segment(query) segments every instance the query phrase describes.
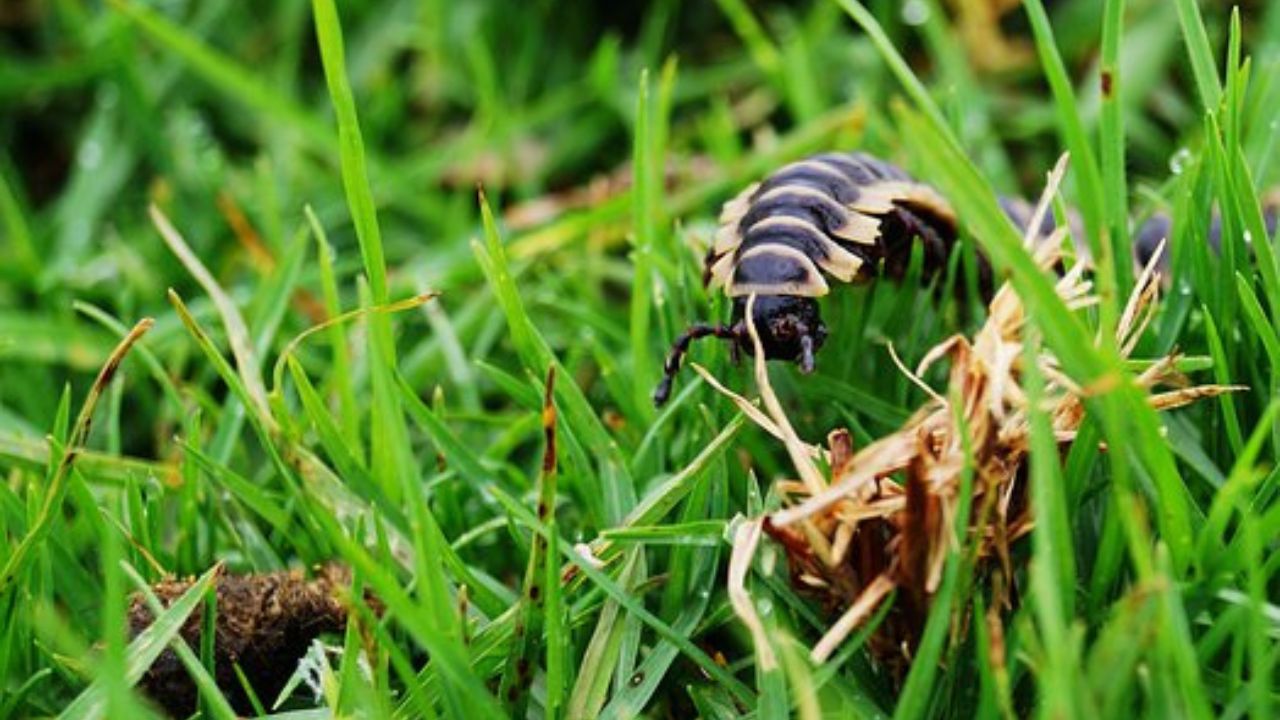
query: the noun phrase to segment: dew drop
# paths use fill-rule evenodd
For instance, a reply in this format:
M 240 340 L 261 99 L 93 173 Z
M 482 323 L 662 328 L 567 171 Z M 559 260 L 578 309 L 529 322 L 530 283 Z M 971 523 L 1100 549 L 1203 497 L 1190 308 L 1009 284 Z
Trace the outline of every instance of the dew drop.
M 919 26 L 924 24 L 929 20 L 930 14 L 929 4 L 923 0 L 908 0 L 902 4 L 901 11 L 901 18 L 904 23 L 911 26 Z
M 87 140 L 80 148 L 77 160 L 82 168 L 90 170 L 96 168 L 102 161 L 103 150 L 100 142 L 96 140 Z
M 1192 160 L 1192 155 L 1189 149 L 1185 148 L 1181 148 L 1170 158 L 1169 165 L 1171 173 L 1175 175 L 1181 175 Z

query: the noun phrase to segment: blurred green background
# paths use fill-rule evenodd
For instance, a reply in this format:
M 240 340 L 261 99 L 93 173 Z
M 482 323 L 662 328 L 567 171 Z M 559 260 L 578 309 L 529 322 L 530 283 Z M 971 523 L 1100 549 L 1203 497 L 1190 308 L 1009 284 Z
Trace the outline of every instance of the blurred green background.
M 486 622 L 515 601 L 530 550 L 528 532 L 477 477 L 532 506 L 542 444 L 538 418 L 541 377 L 485 273 L 470 242 L 484 237 L 477 188 L 494 208 L 522 305 L 587 402 L 568 409 L 558 518 L 567 540 L 591 540 L 699 455 L 736 413 L 686 372 L 676 389 L 698 388 L 675 412 L 657 415 L 646 400 L 665 346 L 686 323 L 725 315 L 724 303 L 699 289 L 701 255 L 722 202 L 769 170 L 812 151 L 863 148 L 930 180 L 933 160 L 902 130 L 893 109 L 904 95 L 875 48 L 836 2 L 499 2 L 495 0 L 349 0 L 338 8 L 393 299 L 436 290 L 439 298 L 394 318 L 400 372 L 420 404 L 396 419 L 403 473 L 418 481 L 442 534 L 471 572 Z M 7 630 L 0 637 L 0 714 L 37 715 L 57 712 L 92 676 L 82 660 L 112 628 L 101 601 L 124 596 L 102 555 L 105 537 L 148 578 L 202 572 L 217 559 L 246 571 L 315 563 L 335 556 L 335 537 L 316 530 L 246 423 L 245 410 L 175 314 L 165 292 L 172 287 L 225 352 L 226 334 L 209 294 L 166 246 L 147 214 L 153 204 L 169 218 L 246 319 L 264 376 L 299 333 L 366 301 L 365 271 L 341 172 L 339 141 L 309 1 L 0 0 L 0 472 L 0 525 L 16 544 L 40 501 L 51 450 L 125 326 L 146 315 L 158 321 L 143 343 L 154 361 L 131 360 L 107 396 L 57 532 L 15 594 L 0 595 Z M 872 0 L 866 4 L 933 95 L 967 152 L 998 192 L 1034 197 L 1066 143 L 1023 9 L 1003 0 Z M 780 370 L 776 379 L 803 436 L 817 440 L 834 426 L 850 426 L 861 444 L 897 426 L 924 398 L 885 357 L 886 339 L 912 364 L 931 345 L 980 319 L 950 301 L 934 306 L 913 283 L 851 289 L 830 299 L 835 337 L 813 379 Z M 1120 61 L 1129 207 L 1134 220 L 1173 208 L 1203 154 L 1204 117 L 1174 1 L 1127 1 Z M 711 597 L 687 632 L 709 655 L 725 650 L 732 673 L 750 677 L 750 648 L 723 595 L 723 554 L 670 538 L 691 530 L 713 537 L 736 512 L 759 513 L 770 480 L 789 473 L 784 453 L 762 431 L 744 428 L 732 448 L 707 462 L 709 482 L 680 511 L 679 523 L 628 579 L 664 589 L 648 606 L 671 623 L 694 586 Z M 288 391 L 282 444 L 313 449 L 354 491 L 365 520 L 421 530 L 399 486 L 359 487 L 367 446 L 375 446 L 374 357 L 363 318 L 329 340 L 314 335 L 295 349 L 356 455 L 346 459 Z M 1113 609 L 1134 598 L 1102 464 L 1077 479 L 1072 531 L 1081 571 L 1081 617 L 1107 662 L 1142 622 Z M 1242 2 L 1243 44 L 1254 65 L 1239 145 L 1261 188 L 1275 183 L 1276 98 L 1280 98 L 1280 2 Z M 1225 407 L 1205 402 L 1170 423 L 1191 496 L 1208 506 L 1239 453 L 1238 406 L 1247 433 L 1270 400 L 1261 390 Z M 1044 0 L 1086 131 L 1097 137 L 1103 0 Z M 1195 626 L 1215 709 L 1236 698 L 1254 616 L 1239 611 L 1220 632 Z M 1210 355 L 1217 335 L 1196 315 L 1206 295 L 1184 289 L 1142 350 Z M 968 634 L 964 656 L 932 691 L 929 707 L 943 714 L 995 713 L 989 672 L 973 661 Z M 678 716 L 733 702 L 685 657 L 649 706 L 654 716 Z M 1226 379 L 1272 388 L 1275 372 L 1238 315 L 1225 314 Z M 833 682 L 848 708 L 892 708 L 895 683 L 853 659 Z M 577 589 L 568 664 L 605 673 L 582 657 L 592 628 L 605 625 L 600 591 Z M 1212 1 L 1200 7 L 1215 58 L 1226 53 L 1231 7 Z M 810 636 L 820 619 L 775 577 L 767 591 Z M 693 355 L 743 391 L 750 375 L 709 346 Z M 637 247 L 652 249 L 653 301 L 635 303 Z M 1216 580 L 1186 590 L 1189 617 L 1219 610 Z M 1034 705 L 1031 669 L 1016 662 L 1010 692 L 1020 712 Z M 628 614 L 627 652 L 638 659 L 642 625 Z M 1155 696 L 1184 678 L 1157 663 Z M 401 579 L 420 571 L 377 549 Z M 491 656 L 475 672 L 486 682 L 498 674 Z M 1101 564 L 1111 575 L 1090 586 L 1088 573 Z M 332 264 L 312 231 L 326 231 Z
M 864 145 L 927 177 L 927 158 L 910 158 L 886 113 L 894 87 L 866 41 L 833 3 L 439 2 L 343 2 L 349 66 L 394 282 L 402 293 L 429 287 L 446 293 L 441 303 L 451 314 L 474 308 L 479 276 L 465 241 L 477 233 L 476 185 L 507 213 L 513 242 L 536 259 L 533 303 L 573 315 L 559 294 L 565 282 L 584 292 L 608 292 L 611 266 L 604 261 L 578 269 L 582 248 L 621 247 L 631 207 L 604 202 L 626 192 L 639 71 L 676 59 L 664 203 L 685 223 L 705 222 L 738 182 L 751 178 L 750 158 L 799 136 L 795 148 Z M 221 281 L 231 288 L 257 282 L 272 271 L 310 204 L 329 231 L 343 277 L 354 275 L 358 255 L 343 200 L 334 132 L 307 2 L 79 2 L 72 0 L 8 0 L 0 13 L 0 129 L 4 259 L 0 269 L 0 428 L 34 431 L 49 426 L 55 396 L 67 380 L 83 382 L 106 354 L 109 336 L 73 311 L 72 300 L 90 302 L 119 316 L 166 315 L 165 287 L 191 296 L 194 286 L 146 220 L 146 204 L 158 202 Z M 1012 57 L 987 60 L 990 70 L 967 62 L 958 7 L 918 1 L 868 3 L 956 120 L 974 156 L 1002 192 L 1032 192 L 1058 152 L 1053 113 L 1020 9 L 997 14 Z M 1172 3 L 1137 0 L 1129 3 L 1124 55 L 1130 172 L 1139 190 L 1163 185 L 1199 118 Z M 1047 2 L 1060 48 L 1081 88 L 1081 113 L 1088 127 L 1097 123 L 1096 63 L 1102 0 Z M 133 395 L 127 446 L 144 456 L 157 453 L 155 407 Z M 421 336 L 405 342 L 414 381 L 450 382 L 438 373 L 439 346 Z M 1280 12 L 1260 2 L 1244 4 L 1247 37 L 1273 37 Z M 286 337 L 316 321 L 317 305 L 304 295 L 285 313 Z M 496 330 L 475 310 L 457 321 L 464 340 Z M 1212 36 L 1222 39 L 1228 5 L 1212 2 L 1203 10 Z M 181 343 L 171 315 L 151 340 L 163 349 Z

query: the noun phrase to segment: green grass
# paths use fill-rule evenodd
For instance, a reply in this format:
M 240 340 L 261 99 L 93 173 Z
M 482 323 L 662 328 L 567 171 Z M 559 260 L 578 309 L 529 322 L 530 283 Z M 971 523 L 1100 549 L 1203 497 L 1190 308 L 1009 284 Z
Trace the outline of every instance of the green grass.
M 1028 0 L 1005 20 L 1030 62 L 999 74 L 973 67 L 941 1 L 886 2 L 563 4 L 397 0 L 392 2 L 112 3 L 17 3 L 0 42 L 0 596 L 0 717 L 125 717 L 144 712 L 133 684 L 207 595 L 208 570 L 264 571 L 340 560 L 385 609 L 380 616 L 358 601 L 319 701 L 301 689 L 277 711 L 283 717 L 786 717 L 1272 717 L 1280 705 L 1280 400 L 1280 265 L 1257 198 L 1280 180 L 1280 7 L 1148 0 Z M 990 588 L 959 533 L 909 675 L 892 679 L 865 647 L 882 609 L 821 667 L 806 654 L 834 618 L 793 588 L 770 541 L 747 579 L 778 665 L 766 668 L 726 594 L 728 544 L 741 522 L 779 503 L 771 481 L 794 474 L 783 448 L 688 370 L 662 410 L 648 403 L 668 342 L 690 321 L 725 318 L 728 303 L 702 292 L 700 245 L 711 237 L 720 203 L 769 170 L 808 152 L 862 148 L 904 166 L 951 198 L 969 246 L 983 250 L 1028 303 L 1032 333 L 1092 395 L 1080 441 L 1062 455 L 1041 415 L 1032 416 L 1031 498 L 1042 520 L 1015 548 L 1017 604 L 988 616 Z M 832 337 L 811 378 L 779 365 L 770 374 L 802 438 L 847 426 L 860 446 L 894 429 L 926 398 L 890 361 L 886 341 L 912 366 L 931 345 L 982 320 L 969 303 L 907 283 L 841 289 L 824 302 Z M 1136 223 L 1156 210 L 1173 214 L 1173 285 L 1136 356 L 1183 352 L 1193 381 L 1247 384 L 1250 390 L 1159 416 L 1149 410 L 1113 343 L 1091 343 L 1116 323 L 1133 278 L 1125 259 Z M 1081 313 L 1066 309 L 994 202 L 998 194 L 1039 195 L 1047 170 L 1069 149 L 1067 201 L 1082 214 L 1102 304 Z M 120 616 L 130 594 L 167 573 L 203 578 L 145 634 L 130 639 Z M 200 691 L 203 717 L 232 713 L 213 683 L 208 648 L 176 646 Z M 751 373 L 710 343 L 690 354 L 731 388 L 750 394 Z M 555 467 L 545 466 L 544 395 L 555 408 Z M 115 373 L 98 374 L 125 337 L 138 340 Z M 1223 226 L 1221 254 L 1206 249 L 1213 207 Z M 610 191 L 575 192 L 609 174 Z M 144 317 L 155 321 L 140 340 L 128 333 Z

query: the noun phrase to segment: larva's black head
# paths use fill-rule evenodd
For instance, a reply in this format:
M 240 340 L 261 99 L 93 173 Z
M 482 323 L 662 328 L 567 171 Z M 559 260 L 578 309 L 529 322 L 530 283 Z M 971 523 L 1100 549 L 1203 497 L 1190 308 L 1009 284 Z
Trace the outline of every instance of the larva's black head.
M 825 340 L 828 331 L 820 318 L 818 302 L 813 298 L 781 295 L 777 296 L 757 296 L 751 306 L 753 323 L 759 336 L 766 359 L 798 362 L 803 372 L 812 372 L 815 354 Z M 750 355 L 754 355 L 752 339 L 745 331 L 744 321 L 748 308 L 748 297 L 739 297 L 734 300 L 733 326 L 744 326 L 744 331 L 738 341 L 740 347 Z
M 814 367 L 814 356 L 825 340 L 828 330 L 821 320 L 817 300 L 809 297 L 780 295 L 776 296 L 756 296 L 752 302 L 746 297 L 735 297 L 732 324 L 728 326 L 714 326 L 699 324 L 692 326 L 676 339 L 664 366 L 664 376 L 653 395 L 655 405 L 660 406 L 668 399 L 674 378 L 679 370 L 682 359 L 692 341 L 705 337 L 717 337 L 731 342 L 735 357 L 742 351 L 754 356 L 754 346 L 746 323 L 747 308 L 750 303 L 753 324 L 759 336 L 765 359 L 797 362 L 802 372 L 811 372 Z

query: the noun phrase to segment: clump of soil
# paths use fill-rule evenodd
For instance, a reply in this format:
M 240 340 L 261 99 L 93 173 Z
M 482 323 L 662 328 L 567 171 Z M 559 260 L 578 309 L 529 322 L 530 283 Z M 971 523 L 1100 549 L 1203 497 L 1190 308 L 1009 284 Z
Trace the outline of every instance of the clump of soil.
M 315 578 L 307 580 L 299 570 L 243 575 L 224 574 L 216 579 L 215 680 L 237 713 L 253 714 L 253 708 L 233 667 L 238 665 L 262 703 L 274 702 L 314 639 L 324 633 L 340 633 L 345 630 L 348 612 L 338 595 L 351 583 L 348 569 L 334 565 L 320 567 Z M 145 694 L 174 717 L 186 717 L 196 710 L 197 690 L 184 666 L 172 649 L 167 649 L 145 674 L 139 683 Z M 127 615 L 132 637 L 149 627 L 154 617 L 141 594 L 132 596 Z M 166 607 L 179 598 L 195 581 L 189 580 L 162 580 L 151 589 Z M 204 608 L 202 603 L 187 620 L 179 633 L 194 651 L 200 648 Z

